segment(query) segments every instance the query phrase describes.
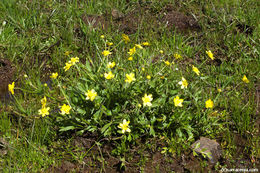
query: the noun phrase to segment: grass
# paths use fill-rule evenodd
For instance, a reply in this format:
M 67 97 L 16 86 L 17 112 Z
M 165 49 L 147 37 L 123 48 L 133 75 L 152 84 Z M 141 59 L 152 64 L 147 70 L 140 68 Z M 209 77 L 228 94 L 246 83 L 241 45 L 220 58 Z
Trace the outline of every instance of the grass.
M 199 1 L 187 0 L 174 3 L 179 11 L 196 15 L 203 31 L 187 34 L 169 32 L 163 24 L 159 29 L 154 29 L 145 22 L 141 23 L 136 33 L 129 35 L 131 42 L 126 45 L 122 39 L 122 32 L 112 27 L 105 30 L 88 27 L 81 18 L 85 14 L 109 14 L 114 8 L 126 13 L 131 11 L 138 5 L 137 1 L 132 1 L 130 5 L 123 1 L 44 1 L 2 0 L 0 4 L 0 56 L 11 60 L 17 69 L 15 79 L 15 93 L 7 105 L 1 102 L 0 122 L 1 146 L 0 166 L 3 172 L 43 172 L 52 166 L 58 166 L 62 159 L 68 158 L 81 164 L 88 153 L 76 152 L 77 148 L 70 144 L 65 144 L 59 139 L 70 134 L 72 129 L 78 134 L 90 132 L 99 134 L 95 145 L 102 148 L 102 139 L 108 138 L 116 143 L 115 148 L 110 154 L 120 159 L 123 166 L 131 156 L 130 147 L 141 145 L 137 140 L 144 137 L 146 141 L 163 138 L 166 153 L 178 156 L 185 151 L 189 151 L 192 143 L 201 136 L 206 136 L 212 139 L 218 139 L 224 150 L 224 157 L 229 160 L 235 159 L 238 145 L 234 137 L 238 134 L 246 139 L 246 148 L 241 154 L 259 162 L 260 155 L 259 136 L 256 128 L 253 124 L 260 117 L 256 113 L 259 105 L 255 91 L 259 83 L 259 52 L 260 48 L 259 44 L 260 22 L 258 18 L 259 14 L 259 4 L 257 0 L 248 2 L 240 1 Z M 138 49 L 133 61 L 127 60 L 129 49 L 145 41 L 149 42 L 150 46 Z M 116 65 L 112 72 L 116 75 L 114 80 L 106 80 L 103 75 L 110 70 L 105 66 L 109 61 L 115 61 Z M 145 93 L 152 94 L 152 108 L 138 107 Z M 41 100 L 45 95 L 47 99 L 46 107 L 50 107 L 50 114 L 42 118 L 37 111 L 43 107 Z M 130 120 L 130 133 L 121 134 L 118 126 L 124 119 Z M 151 1 L 150 7 L 155 11 L 159 11 L 171 1 L 166 0 L 161 2 Z M 93 102 L 85 100 L 84 92 L 94 88 L 98 95 Z M 81 60 L 65 73 L 64 69 L 65 63 L 77 56 Z M 252 34 L 248 34 L 238 31 L 237 24 L 245 24 L 253 28 Z M 64 104 L 70 105 L 72 109 L 69 115 L 63 116 L 59 114 L 60 108 Z M 134 70 L 136 81 L 130 84 L 125 84 L 125 76 Z M 102 153 L 100 148 L 98 154 L 90 156 L 102 163 L 101 172 L 105 169 Z M 182 108 L 174 106 L 173 100 L 177 95 L 184 100 Z M 183 90 L 178 83 L 184 77 L 189 82 L 188 88 Z M 205 103 L 207 99 L 212 99 L 214 103 L 213 109 L 205 109 Z M 206 50 L 211 50 L 217 60 L 213 61 L 206 54 Z M 102 54 L 103 50 L 109 50 L 113 53 L 108 58 L 104 58 Z M 138 165 L 141 169 L 149 159 L 141 158 Z M 192 70 L 192 64 L 200 70 L 200 76 L 196 75 Z M 50 74 L 58 71 L 59 79 L 50 79 Z M 176 52 L 183 57 L 177 60 L 173 57 Z M 175 62 L 169 66 L 165 65 L 166 60 Z M 245 74 L 249 80 L 246 84 L 242 79 Z M 144 148 L 153 150 L 148 143 Z M 158 61 L 153 62 L 153 57 L 159 57 Z M 107 46 L 106 42 L 113 42 L 112 46 Z M 71 55 L 63 55 L 67 51 L 71 51 Z M 147 75 L 151 75 L 151 80 L 146 79 Z M 99 37 L 104 34 L 104 39 Z

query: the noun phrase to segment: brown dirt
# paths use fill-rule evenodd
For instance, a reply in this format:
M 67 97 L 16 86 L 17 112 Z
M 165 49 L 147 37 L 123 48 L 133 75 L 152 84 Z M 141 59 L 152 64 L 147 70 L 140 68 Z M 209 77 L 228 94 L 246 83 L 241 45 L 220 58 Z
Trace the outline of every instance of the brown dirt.
M 100 28 L 106 30 L 109 26 L 116 29 L 127 34 L 132 34 L 137 32 L 138 30 L 143 31 L 151 30 L 160 33 L 159 28 L 168 28 L 169 32 L 174 32 L 176 28 L 176 30 L 184 33 L 188 31 L 198 31 L 201 29 L 198 23 L 193 16 L 185 14 L 176 10 L 173 5 L 167 5 L 159 11 L 154 10 L 151 6 L 137 6 L 131 11 L 126 14 L 124 14 L 114 8 L 110 14 L 96 15 L 91 15 L 87 14 L 82 16 L 84 23 L 94 28 Z
M 104 172 L 115 173 L 120 172 L 131 173 L 144 171 L 145 172 L 181 172 L 219 172 L 209 161 L 201 156 L 193 156 L 192 151 L 180 155 L 182 156 L 174 156 L 170 154 L 162 154 L 160 149 L 166 145 L 158 139 L 152 141 L 148 141 L 152 146 L 150 149 L 146 148 L 143 140 L 137 141 L 137 145 L 130 148 L 126 155 L 125 167 L 121 167 L 122 163 L 119 156 L 112 155 L 112 152 L 115 147 L 115 141 L 110 141 L 107 139 L 99 140 L 97 134 L 86 133 L 88 134 L 81 136 L 74 135 L 73 139 L 69 144 L 74 149 L 70 150 L 73 154 L 78 156 L 84 153 L 85 157 L 81 160 L 76 160 L 71 156 L 64 157 L 59 166 L 53 166 L 48 169 L 47 172 L 60 172 L 58 173 L 67 172 Z M 238 149 L 237 158 L 232 161 L 221 158 L 219 161 L 220 167 L 225 165 L 229 168 L 259 168 L 253 165 L 249 156 L 244 157 L 242 148 L 245 148 L 246 143 L 243 143 Z M 60 151 L 62 147 L 58 146 L 56 151 Z M 240 136 L 235 136 L 236 140 L 240 140 Z M 100 141 L 100 146 L 96 145 L 96 141 Z M 61 143 L 66 143 L 67 146 L 69 141 L 66 140 Z M 258 165 L 260 161 L 256 160 L 256 165 Z
M 14 75 L 15 69 L 15 68 L 9 60 L 5 59 L 0 59 L 0 99 L 1 99 L 5 98 L 7 93 L 8 93 L 8 84 L 12 83 L 13 73 Z

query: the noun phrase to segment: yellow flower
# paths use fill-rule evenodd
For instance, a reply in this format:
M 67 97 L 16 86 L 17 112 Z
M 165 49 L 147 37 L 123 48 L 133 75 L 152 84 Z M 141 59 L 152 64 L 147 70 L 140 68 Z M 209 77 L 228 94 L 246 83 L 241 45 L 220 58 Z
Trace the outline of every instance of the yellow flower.
M 175 59 L 179 59 L 183 57 L 179 54 L 177 53 L 176 53 L 174 55 Z
M 193 66 L 192 67 L 193 72 L 194 72 L 198 75 L 200 75 L 200 72 L 197 67 Z
M 49 115 L 49 111 L 50 107 L 45 108 L 47 107 L 42 107 L 39 111 L 38 109 L 39 115 L 41 115 L 43 117 L 47 115 Z
M 152 106 L 151 101 L 153 100 L 152 95 L 152 94 L 147 95 L 146 93 L 143 98 L 142 96 L 143 106 Z
M 101 35 L 100 38 L 104 39 L 105 36 L 103 35 Z
M 206 108 L 213 108 L 214 104 L 212 100 L 210 99 L 206 101 L 205 104 Z
M 47 102 L 47 100 L 45 96 L 43 96 L 45 97 L 41 99 L 42 108 L 43 107 L 45 107 Z
M 132 132 L 131 131 L 129 127 L 129 125 L 130 121 L 126 121 L 124 118 L 123 123 L 120 123 L 118 126 L 118 128 L 122 129 L 122 133 L 128 132 Z
M 145 46 L 149 46 L 150 45 L 149 42 L 143 42 L 142 45 Z
M 14 91 L 15 83 L 13 81 L 11 85 L 10 83 L 8 86 L 9 93 L 10 91 L 12 95 L 14 95 Z
M 26 74 L 24 74 L 24 78 L 28 78 L 28 75 Z
M 212 52 L 210 51 L 212 50 L 208 50 L 207 52 L 206 50 L 207 55 L 213 60 L 214 60 L 214 56 Z
M 68 51 L 67 51 L 63 54 L 67 56 L 72 52 Z
M 162 50 L 158 51 L 162 54 L 165 52 Z
M 130 42 L 130 39 L 128 35 L 124 34 L 122 34 L 123 39 L 127 45 L 128 42 Z
M 90 100 L 93 101 L 97 95 L 97 91 L 96 93 L 94 89 L 91 90 L 89 90 L 85 93 L 86 97 L 87 95 L 86 100 Z
M 70 64 L 75 65 L 78 61 L 79 63 L 79 58 L 77 57 L 72 57 L 69 62 Z
M 48 86 L 46 82 L 44 85 L 46 88 Z
M 165 64 L 169 66 L 170 64 L 170 62 L 169 61 L 165 61 Z
M 182 106 L 183 99 L 180 99 L 179 96 L 176 96 L 174 99 L 174 103 L 176 107 L 182 107 L 183 105 Z
M 183 77 L 182 76 L 182 81 L 181 81 L 177 84 L 181 85 L 181 89 L 186 88 L 187 88 L 188 84 L 187 80 Z
M 107 65 L 107 68 L 112 68 L 116 65 L 115 62 L 111 62 L 113 63 L 109 62 Z
M 133 48 L 129 50 L 128 54 L 131 56 L 136 52 L 136 48 L 134 46 Z
M 68 71 L 72 65 L 71 63 L 66 63 L 66 65 L 64 67 L 65 71 Z
M 145 77 L 149 80 L 152 78 L 150 77 L 152 76 L 148 75 Z
M 142 67 L 142 71 L 145 71 L 145 69 L 146 68 Z
M 63 105 L 60 110 L 61 111 L 60 114 L 65 115 L 65 114 L 69 114 L 69 113 L 71 109 L 72 108 L 68 105 L 64 104 Z
M 138 107 L 141 107 L 141 104 L 138 104 Z
M 108 73 L 104 73 L 104 77 L 109 80 L 110 79 L 114 78 L 114 73 L 113 75 L 111 71 Z
M 132 55 L 131 57 L 128 58 L 129 61 L 132 61 L 133 59 Z
M 135 48 L 136 47 L 140 49 L 143 49 L 143 47 L 139 44 L 135 44 Z
M 108 42 L 107 44 L 108 46 L 112 46 L 114 44 L 112 42 Z
M 244 81 L 242 82 L 249 83 L 250 82 L 247 78 L 245 74 L 242 79 Z
M 130 82 L 137 80 L 135 78 L 135 74 L 133 73 L 129 73 L 131 74 L 126 74 L 126 78 L 128 79 L 125 79 L 125 82 L 132 83 Z
M 218 92 L 222 92 L 222 91 L 219 87 L 217 90 Z
M 51 78 L 56 79 L 58 77 L 58 73 L 56 72 L 57 73 L 52 73 L 50 77 Z
M 105 57 L 112 54 L 110 51 L 104 50 L 102 53 Z

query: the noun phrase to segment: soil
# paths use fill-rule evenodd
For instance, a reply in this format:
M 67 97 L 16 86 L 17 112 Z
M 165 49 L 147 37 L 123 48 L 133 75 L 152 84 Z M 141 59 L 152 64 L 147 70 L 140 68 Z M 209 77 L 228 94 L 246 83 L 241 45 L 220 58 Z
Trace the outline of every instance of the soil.
M 8 89 L 8 84 L 10 84 L 12 83 L 12 79 L 15 71 L 15 68 L 9 60 L 5 59 L 0 59 L 0 98 L 1 100 L 6 98 L 7 97 Z
M 87 14 L 82 16 L 82 20 L 83 20 L 85 24 L 89 25 L 94 28 L 101 28 L 105 30 L 109 27 L 114 28 L 118 30 L 127 34 L 133 34 L 140 30 L 140 32 L 150 30 L 155 32 L 160 33 L 160 28 L 167 28 L 171 33 L 176 31 L 184 33 L 188 31 L 197 31 L 202 30 L 197 21 L 193 16 L 185 14 L 176 10 L 173 5 L 168 5 L 161 9 L 163 10 L 158 11 L 149 6 L 138 6 L 134 9 L 126 14 L 124 14 L 114 8 L 110 14 L 97 15 L 93 15 Z
M 162 147 L 166 146 L 160 139 L 149 139 L 149 141 L 145 141 L 141 140 L 136 143 L 140 144 L 131 147 L 125 155 L 126 159 L 124 163 L 126 165 L 122 167 L 122 161 L 120 157 L 112 154 L 115 147 L 115 141 L 106 139 L 100 140 L 97 134 L 87 133 L 82 136 L 73 135 L 73 140 L 69 142 L 65 138 L 61 142 L 73 147 L 71 151 L 76 156 L 84 155 L 83 160 L 76 160 L 71 156 L 64 157 L 59 166 L 53 166 L 48 169 L 47 172 L 56 172 L 60 173 L 67 172 L 107 172 L 112 173 L 123 172 L 127 173 L 142 172 L 181 172 L 219 172 L 221 167 L 215 169 L 215 164 L 213 164 L 205 158 L 200 155 L 198 156 L 194 156 L 192 150 L 186 153 L 182 153 L 181 156 L 178 156 L 170 154 L 161 154 Z M 244 150 L 241 148 L 245 148 L 247 144 L 242 136 L 236 135 L 235 140 L 243 141 L 237 150 L 236 159 L 232 161 L 233 160 L 224 159 L 223 157 L 219 159 L 219 166 L 227 165 L 227 168 L 256 168 L 260 169 L 260 167 L 256 165 L 260 165 L 258 160 L 255 160 L 255 166 L 253 164 L 252 159 L 250 159 L 249 155 L 244 155 Z M 151 149 L 145 148 L 146 145 L 141 145 L 145 143 L 151 143 Z M 62 147 L 58 146 L 57 151 L 62 154 Z M 100 145 L 97 145 L 96 141 L 100 141 Z

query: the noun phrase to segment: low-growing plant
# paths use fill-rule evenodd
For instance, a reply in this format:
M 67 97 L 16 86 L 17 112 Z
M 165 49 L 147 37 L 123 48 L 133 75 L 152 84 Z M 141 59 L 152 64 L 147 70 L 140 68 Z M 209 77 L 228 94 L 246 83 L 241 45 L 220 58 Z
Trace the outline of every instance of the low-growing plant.
M 107 40 L 105 36 L 101 35 L 100 41 L 97 45 L 97 57 L 72 57 L 71 52 L 66 50 L 65 54 L 69 59 L 64 65 L 62 73 L 53 72 L 50 76 L 52 81 L 50 89 L 46 84 L 41 88 L 42 98 L 38 113 L 40 117 L 48 118 L 59 126 L 62 133 L 71 130 L 75 130 L 78 134 L 82 134 L 87 131 L 92 132 L 98 132 L 100 136 L 107 137 L 114 140 L 121 140 L 120 149 L 119 153 L 124 153 L 127 149 L 125 143 L 134 141 L 138 138 L 146 136 L 156 136 L 162 133 L 171 138 L 176 138 L 178 143 L 189 142 L 193 141 L 194 135 L 209 134 L 213 133 L 213 129 L 218 125 L 218 119 L 208 115 L 215 113 L 213 109 L 217 103 L 219 92 L 216 95 L 211 93 L 203 92 L 203 89 L 198 90 L 198 85 L 202 83 L 208 84 L 207 80 L 209 76 L 203 75 L 195 65 L 187 67 L 187 72 L 178 68 L 178 63 L 182 57 L 178 52 L 174 52 L 164 53 L 163 51 L 153 52 L 154 48 L 150 50 L 151 43 L 145 41 L 141 43 L 135 44 L 127 35 L 123 34 L 121 39 L 115 44 Z M 205 56 L 205 61 L 210 61 L 214 59 L 214 54 L 210 51 L 206 51 Z

